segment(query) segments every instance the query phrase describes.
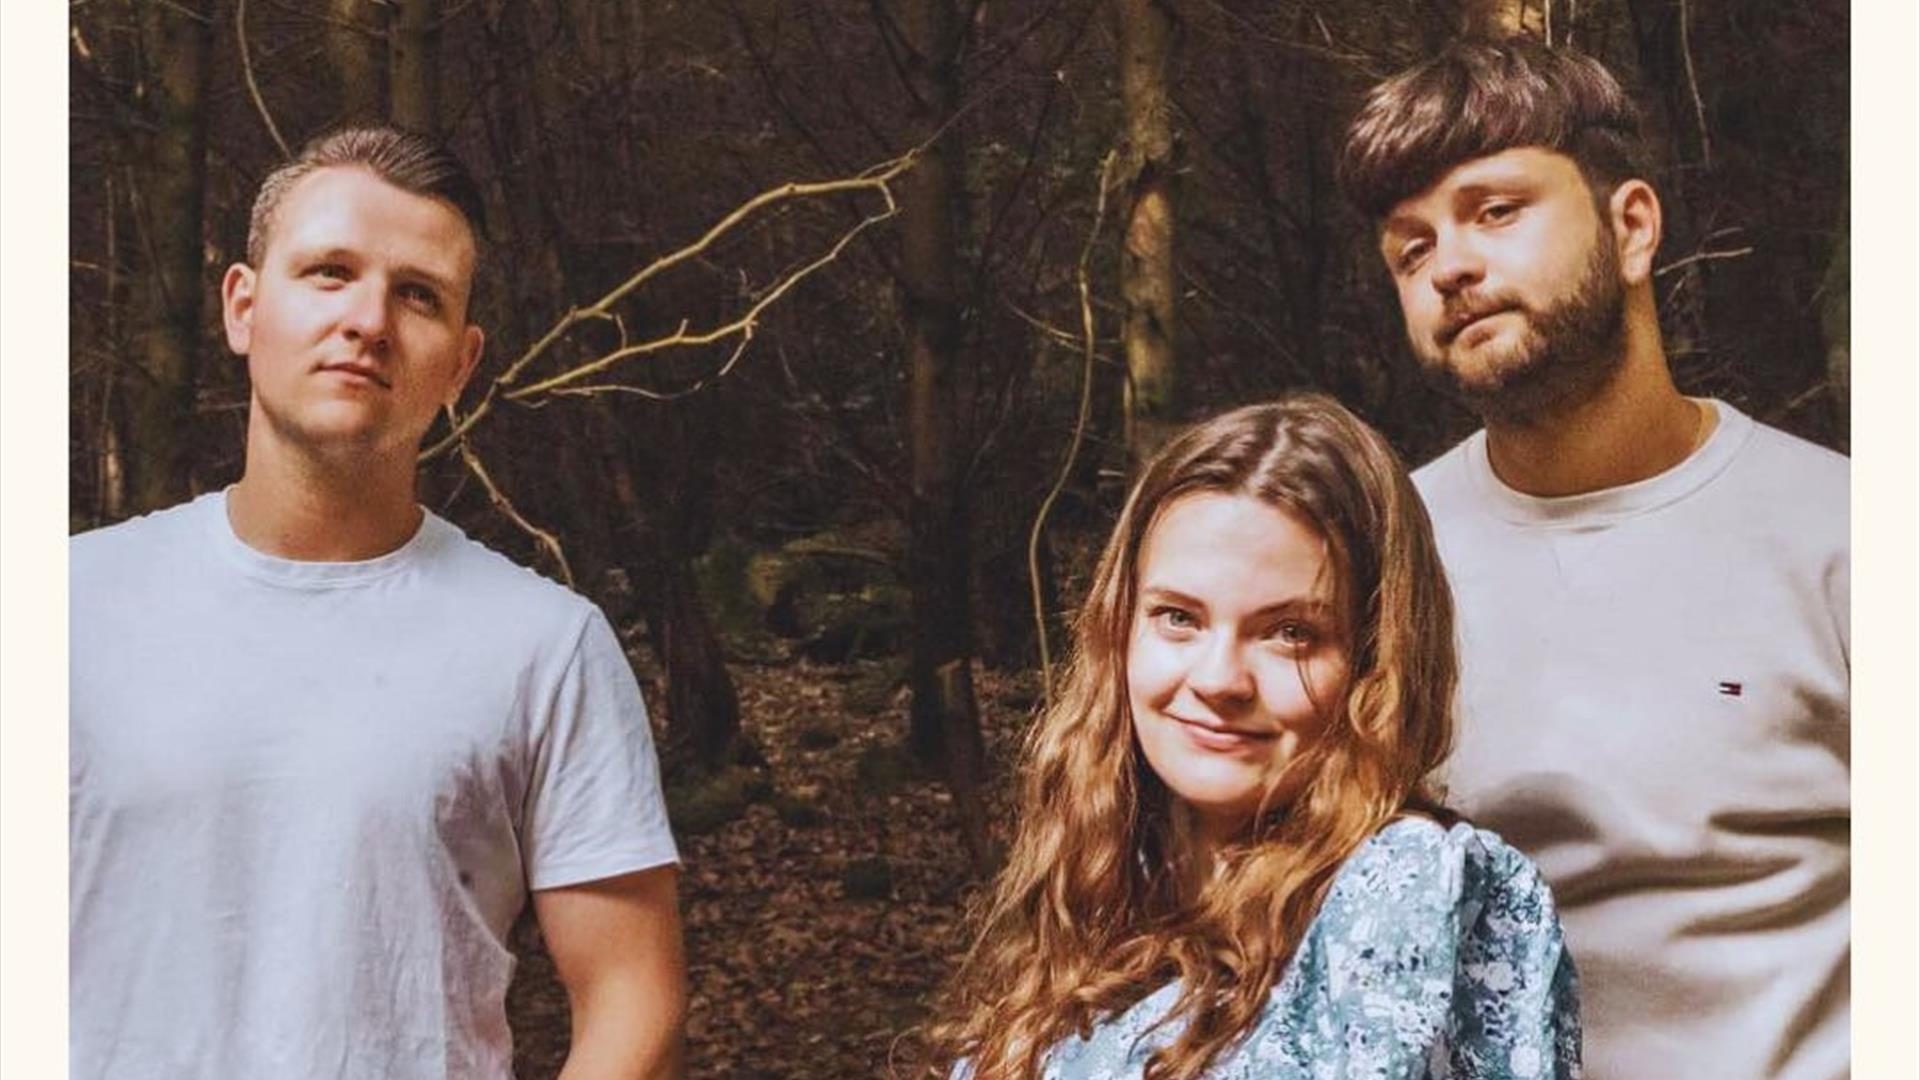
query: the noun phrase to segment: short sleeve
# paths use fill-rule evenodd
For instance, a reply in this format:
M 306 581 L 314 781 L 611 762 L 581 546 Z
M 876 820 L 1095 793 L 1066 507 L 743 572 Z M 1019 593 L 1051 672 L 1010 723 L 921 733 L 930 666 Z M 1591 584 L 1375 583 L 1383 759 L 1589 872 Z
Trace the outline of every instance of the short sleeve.
M 537 890 L 583 883 L 677 861 L 660 784 L 659 767 L 644 703 L 629 663 L 605 617 L 595 608 L 587 617 L 572 654 L 547 698 L 545 724 L 538 726 L 524 818 L 525 861 L 530 888 Z

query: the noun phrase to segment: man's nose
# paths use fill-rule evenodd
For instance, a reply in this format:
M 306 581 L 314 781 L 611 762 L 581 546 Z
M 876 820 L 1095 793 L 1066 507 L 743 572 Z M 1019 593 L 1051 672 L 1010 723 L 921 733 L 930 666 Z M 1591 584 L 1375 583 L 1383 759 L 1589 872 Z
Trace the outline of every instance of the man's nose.
M 1443 234 L 1435 238 L 1431 279 L 1434 288 L 1444 294 L 1451 294 L 1478 284 L 1484 277 L 1484 262 L 1476 247 L 1462 236 Z
M 344 332 L 348 338 L 376 350 L 383 350 L 389 345 L 391 313 L 386 289 L 373 280 L 364 280 L 355 283 L 343 323 Z

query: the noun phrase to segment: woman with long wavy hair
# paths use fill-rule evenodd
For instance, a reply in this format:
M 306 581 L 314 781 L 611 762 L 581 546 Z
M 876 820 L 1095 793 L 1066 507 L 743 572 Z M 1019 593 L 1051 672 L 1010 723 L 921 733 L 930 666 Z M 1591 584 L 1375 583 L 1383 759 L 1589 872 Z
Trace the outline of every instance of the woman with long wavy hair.
M 942 1067 L 978 1080 L 1038 1077 L 1565 1077 L 1579 1074 L 1576 981 L 1547 888 L 1530 862 L 1501 840 L 1446 813 L 1426 779 L 1449 750 L 1456 674 L 1451 601 L 1424 510 L 1398 459 L 1380 436 L 1328 397 L 1304 395 L 1228 413 L 1179 435 L 1150 462 L 1122 511 L 1076 624 L 1064 689 L 1027 737 L 1016 840 L 978 919 L 978 938 L 945 995 L 930 1036 Z

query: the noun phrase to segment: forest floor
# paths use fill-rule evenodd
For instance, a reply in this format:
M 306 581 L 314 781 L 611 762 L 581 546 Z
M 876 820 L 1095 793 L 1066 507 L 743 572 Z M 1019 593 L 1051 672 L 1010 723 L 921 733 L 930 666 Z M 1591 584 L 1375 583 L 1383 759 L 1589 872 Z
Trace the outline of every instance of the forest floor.
M 689 1077 L 772 1078 L 906 1077 L 920 1045 L 913 1029 L 925 1019 L 934 994 L 965 948 L 962 913 L 984 884 L 971 877 L 950 795 L 938 780 L 915 773 L 901 747 L 907 724 L 905 693 L 889 691 L 885 667 L 874 661 L 832 667 L 798 661 L 777 665 L 731 665 L 742 706 L 743 727 L 766 757 L 772 788 L 736 818 L 702 833 L 675 832 L 684 865 L 680 885 L 691 993 L 687 1035 Z M 520 961 L 508 1003 L 519 1080 L 544 1080 L 558 1074 L 569 1042 L 569 1008 L 531 919 L 523 916 L 513 942 Z M 1031 713 L 1035 679 L 976 669 L 976 688 L 996 779 L 994 805 L 1002 804 L 1015 741 Z M 658 677 L 637 657 L 650 706 L 658 707 Z

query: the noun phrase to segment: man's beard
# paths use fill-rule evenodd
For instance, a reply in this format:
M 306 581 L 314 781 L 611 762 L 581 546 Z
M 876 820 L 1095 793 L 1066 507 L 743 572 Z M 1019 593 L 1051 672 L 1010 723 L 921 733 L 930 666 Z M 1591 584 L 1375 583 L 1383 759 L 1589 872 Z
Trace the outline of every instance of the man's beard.
M 1617 254 L 1602 226 L 1593 240 L 1582 280 L 1540 312 L 1524 306 L 1518 296 L 1463 293 L 1449 303 L 1448 310 L 1484 311 L 1506 309 L 1526 319 L 1521 338 L 1501 353 L 1485 355 L 1469 366 L 1447 354 L 1446 347 L 1430 342 L 1415 345 L 1423 373 L 1488 421 L 1526 424 L 1590 397 L 1616 373 L 1625 358 L 1625 289 L 1619 278 Z

